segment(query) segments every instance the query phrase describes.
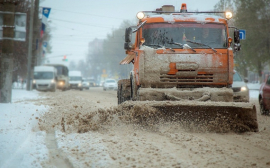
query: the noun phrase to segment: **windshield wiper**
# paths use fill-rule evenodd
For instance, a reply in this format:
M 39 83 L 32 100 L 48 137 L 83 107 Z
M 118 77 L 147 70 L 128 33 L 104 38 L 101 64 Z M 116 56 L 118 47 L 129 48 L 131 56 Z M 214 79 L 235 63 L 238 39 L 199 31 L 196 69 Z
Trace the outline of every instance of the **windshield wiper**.
M 143 44 L 146 46 L 153 46 L 162 48 L 164 47 L 158 44 Z
M 167 47 L 159 45 L 160 44 L 143 44 L 146 46 L 154 46 L 158 47 L 163 48 L 165 47 L 166 49 L 170 49 L 171 51 L 175 52 L 175 50 L 171 48 L 167 48 Z
M 170 42 L 167 44 L 172 44 L 177 45 L 183 47 L 183 44 L 174 42 Z
M 201 43 L 188 40 L 185 40 L 188 42 L 199 45 L 204 46 L 206 46 L 210 48 L 215 52 L 217 52 L 215 49 L 210 46 L 206 44 Z
M 184 44 L 174 42 L 170 42 L 167 44 L 172 44 L 180 46 L 185 49 L 190 49 L 195 52 L 197 51 L 193 49 L 193 48 L 186 44 L 182 45 Z
M 184 44 L 183 47 L 185 49 L 190 49 L 195 52 L 197 51 L 195 50 L 187 44 Z

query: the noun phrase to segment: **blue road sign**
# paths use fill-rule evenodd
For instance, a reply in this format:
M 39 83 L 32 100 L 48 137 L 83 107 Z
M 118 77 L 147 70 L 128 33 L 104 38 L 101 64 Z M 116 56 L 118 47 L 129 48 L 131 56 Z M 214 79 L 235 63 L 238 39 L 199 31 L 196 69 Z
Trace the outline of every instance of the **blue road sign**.
M 245 40 L 246 38 L 246 30 L 239 30 L 240 40 Z
M 44 8 L 43 6 L 42 13 L 46 18 L 48 18 L 51 10 L 51 8 L 45 7 Z
M 43 42 L 43 45 L 46 49 L 47 46 L 47 42 Z

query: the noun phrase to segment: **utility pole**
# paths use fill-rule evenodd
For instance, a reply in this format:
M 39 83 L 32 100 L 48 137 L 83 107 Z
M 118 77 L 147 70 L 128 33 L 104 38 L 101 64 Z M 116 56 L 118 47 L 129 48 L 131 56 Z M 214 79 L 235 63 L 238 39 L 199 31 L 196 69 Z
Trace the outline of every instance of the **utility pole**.
M 34 10 L 34 14 L 33 19 L 34 17 L 33 26 L 34 24 L 33 30 L 33 34 L 34 32 L 33 37 L 34 37 L 33 39 L 33 43 L 35 47 L 32 51 L 32 63 L 31 68 L 33 73 L 33 70 L 34 66 L 38 65 L 39 48 L 41 40 L 40 42 L 40 30 L 41 24 L 39 18 L 39 4 L 40 0 L 35 0 L 34 5 L 35 6 Z M 31 76 L 33 76 L 32 73 Z
M 4 0 L 0 0 L 0 5 L 3 5 L 3 27 L 2 25 L 3 30 L 2 51 L 1 55 L 0 56 L 0 103 L 11 103 L 12 91 L 12 81 L 13 65 L 13 61 L 14 35 L 14 31 L 15 9 L 15 5 L 19 2 L 16 0 L 10 1 Z
M 34 0 L 31 0 L 31 4 L 30 17 L 29 34 L 29 36 L 28 43 L 29 41 L 28 48 L 28 56 L 27 73 L 27 90 L 30 91 L 31 89 L 32 82 L 31 81 L 32 74 L 31 70 L 32 56 L 32 52 L 33 36 L 33 22 L 34 18 L 33 20 L 34 4 Z

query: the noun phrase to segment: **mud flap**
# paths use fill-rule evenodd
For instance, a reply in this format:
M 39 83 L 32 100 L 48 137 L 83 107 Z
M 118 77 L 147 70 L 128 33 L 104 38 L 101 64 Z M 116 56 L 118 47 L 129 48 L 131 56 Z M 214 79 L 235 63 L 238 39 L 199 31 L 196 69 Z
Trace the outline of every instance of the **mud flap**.
M 137 112 L 141 114 L 138 109 L 142 107 L 147 107 L 145 109 L 152 107 L 158 111 L 154 114 L 167 121 L 176 121 L 190 125 L 203 128 L 204 130 L 218 132 L 227 132 L 231 131 L 238 132 L 258 132 L 258 127 L 256 109 L 255 105 L 249 103 L 245 103 L 239 102 L 240 103 L 232 102 L 211 102 L 189 101 L 133 101 L 129 101 L 122 104 L 123 107 L 129 110 L 136 108 Z

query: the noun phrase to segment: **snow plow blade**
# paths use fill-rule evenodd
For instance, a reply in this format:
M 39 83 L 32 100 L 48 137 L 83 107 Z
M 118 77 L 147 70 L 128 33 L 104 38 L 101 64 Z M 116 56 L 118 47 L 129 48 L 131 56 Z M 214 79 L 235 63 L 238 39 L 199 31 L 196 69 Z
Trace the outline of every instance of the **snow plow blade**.
M 222 102 L 212 102 L 190 101 L 130 101 L 125 102 L 120 105 L 125 109 L 132 110 L 135 116 L 141 118 L 141 119 L 149 117 L 157 119 L 161 119 L 161 118 L 165 121 L 176 121 L 183 124 L 199 128 L 201 128 L 200 130 L 219 132 L 227 132 L 231 131 L 238 132 L 257 132 L 258 128 L 257 117 L 255 105 L 250 103 Z M 146 109 L 150 108 L 155 109 L 151 114 Z

